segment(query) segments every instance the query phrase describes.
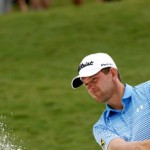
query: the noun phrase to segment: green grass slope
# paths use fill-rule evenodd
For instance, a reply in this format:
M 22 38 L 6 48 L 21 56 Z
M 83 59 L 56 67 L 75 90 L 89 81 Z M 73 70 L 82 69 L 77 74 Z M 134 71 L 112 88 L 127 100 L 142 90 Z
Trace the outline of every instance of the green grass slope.
M 98 52 L 107 52 L 114 58 L 122 75 L 123 82 L 135 85 L 141 82 L 148 80 L 150 75 L 149 69 L 150 39 L 150 1 L 146 0 L 121 0 L 123 1 L 99 4 L 95 3 L 89 3 L 85 4 L 81 7 L 75 7 L 72 5 L 61 7 L 54 7 L 47 11 L 39 12 L 30 12 L 22 14 L 18 12 L 0 16 L 0 106 L 0 114 L 6 116 L 6 122 L 9 129 L 13 130 L 13 134 L 22 139 L 24 147 L 28 150 L 86 150 L 101 149 L 95 141 L 92 134 L 92 126 L 98 119 L 104 109 L 104 105 L 97 103 L 89 97 L 84 87 L 76 90 L 72 90 L 70 84 L 71 80 L 77 73 L 77 67 L 82 58 L 88 54 Z

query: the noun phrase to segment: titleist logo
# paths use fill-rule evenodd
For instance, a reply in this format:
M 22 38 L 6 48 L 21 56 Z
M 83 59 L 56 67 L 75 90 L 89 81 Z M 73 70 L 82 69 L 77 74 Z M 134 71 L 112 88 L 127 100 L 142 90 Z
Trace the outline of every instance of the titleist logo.
M 91 62 L 81 63 L 78 68 L 78 72 L 83 68 L 87 66 L 93 65 L 94 62 L 92 60 Z

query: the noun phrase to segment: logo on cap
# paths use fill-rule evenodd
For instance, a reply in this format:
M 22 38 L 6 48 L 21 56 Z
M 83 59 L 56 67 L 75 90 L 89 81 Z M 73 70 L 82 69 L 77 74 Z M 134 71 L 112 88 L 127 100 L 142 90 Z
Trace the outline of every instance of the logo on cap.
M 111 63 L 107 63 L 105 64 L 101 64 L 101 66 L 112 66 L 112 64 Z
M 93 65 L 94 62 L 92 61 L 89 62 L 81 63 L 78 68 L 78 72 L 83 68 L 88 66 Z

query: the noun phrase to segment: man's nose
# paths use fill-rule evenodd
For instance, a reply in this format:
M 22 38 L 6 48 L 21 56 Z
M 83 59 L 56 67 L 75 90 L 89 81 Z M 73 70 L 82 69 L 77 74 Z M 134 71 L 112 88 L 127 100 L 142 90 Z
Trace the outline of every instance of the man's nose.
M 87 88 L 88 88 L 89 91 L 92 92 L 94 88 L 93 84 L 89 83 Z

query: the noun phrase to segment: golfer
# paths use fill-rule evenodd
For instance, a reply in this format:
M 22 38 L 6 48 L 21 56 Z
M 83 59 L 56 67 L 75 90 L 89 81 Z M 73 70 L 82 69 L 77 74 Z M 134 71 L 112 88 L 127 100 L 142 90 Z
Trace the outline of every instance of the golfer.
M 78 68 L 78 75 L 72 80 L 71 84 L 74 89 L 77 88 L 83 84 L 86 88 L 89 94 L 98 102 L 102 103 L 106 103 L 106 108 L 102 114 L 99 120 L 94 124 L 93 129 L 93 133 L 97 143 L 101 146 L 103 150 L 150 150 L 150 90 L 150 81 L 143 83 L 134 87 L 128 84 L 124 84 L 122 83 L 119 71 L 114 61 L 108 54 L 104 53 L 97 53 L 95 54 L 91 54 L 85 57 L 81 62 Z

